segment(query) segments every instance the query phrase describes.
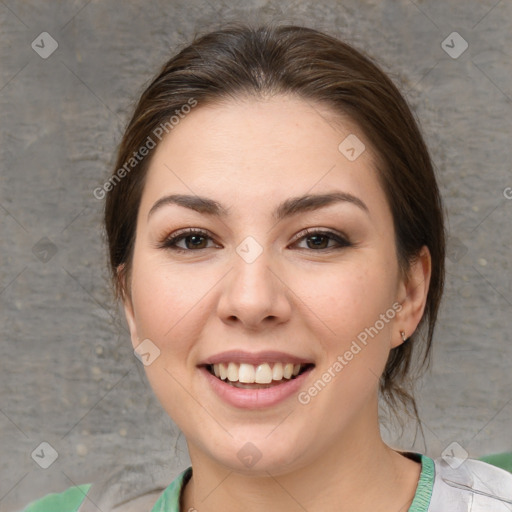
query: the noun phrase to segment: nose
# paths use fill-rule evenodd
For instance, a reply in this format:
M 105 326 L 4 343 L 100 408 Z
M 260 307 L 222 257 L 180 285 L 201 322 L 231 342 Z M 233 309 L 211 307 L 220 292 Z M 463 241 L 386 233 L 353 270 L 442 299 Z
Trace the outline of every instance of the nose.
M 223 281 L 223 287 L 218 306 L 218 314 L 222 321 L 231 325 L 239 323 L 248 330 L 259 330 L 285 322 L 289 320 L 292 308 L 290 299 L 292 292 L 287 285 L 277 262 L 272 261 L 267 251 L 263 250 L 255 259 L 249 258 L 244 258 L 243 252 L 233 254 L 233 267 Z

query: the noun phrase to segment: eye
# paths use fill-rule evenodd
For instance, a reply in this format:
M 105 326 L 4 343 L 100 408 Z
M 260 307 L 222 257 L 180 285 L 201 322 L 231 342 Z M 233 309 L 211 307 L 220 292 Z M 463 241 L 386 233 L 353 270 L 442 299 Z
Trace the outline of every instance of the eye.
M 189 228 L 184 230 L 181 230 L 163 240 L 158 246 L 160 248 L 170 249 L 181 253 L 210 248 L 204 244 L 209 240 L 213 240 L 209 233 L 203 230 Z M 295 244 L 305 239 L 309 247 L 305 248 L 316 251 L 323 251 L 333 249 L 340 249 L 345 247 L 349 247 L 352 245 L 345 236 L 331 231 L 307 229 L 298 234 Z M 335 242 L 334 246 L 328 246 L 331 241 Z M 177 244 L 184 242 L 184 247 Z M 310 240 L 311 244 L 307 242 Z
M 209 233 L 205 231 L 197 229 L 189 228 L 190 229 L 181 230 L 163 240 L 158 246 L 160 248 L 170 249 L 177 252 L 190 252 L 194 250 L 205 249 L 210 247 L 206 247 L 204 241 L 208 239 L 213 240 Z M 186 247 L 181 247 L 177 245 L 183 240 Z
M 352 245 L 348 239 L 345 236 L 335 232 L 323 230 L 306 229 L 297 235 L 298 238 L 295 244 L 305 239 L 308 246 L 307 249 L 311 249 L 317 251 L 322 251 L 333 249 L 340 249 L 345 247 L 349 247 Z M 327 245 L 332 241 L 337 243 L 333 246 Z M 312 243 L 308 243 L 309 239 Z

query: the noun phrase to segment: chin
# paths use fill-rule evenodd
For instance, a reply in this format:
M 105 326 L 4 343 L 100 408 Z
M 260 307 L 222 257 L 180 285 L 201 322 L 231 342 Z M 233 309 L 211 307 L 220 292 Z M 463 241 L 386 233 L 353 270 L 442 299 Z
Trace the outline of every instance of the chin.
M 225 439 L 222 443 L 213 444 L 211 439 L 206 440 L 206 451 L 212 460 L 231 471 L 249 476 L 264 476 L 285 474 L 303 465 L 304 450 L 298 451 L 299 444 L 291 442 L 290 437 L 285 444 L 270 438 L 268 435 L 269 429 L 265 429 L 265 435 L 248 436 Z

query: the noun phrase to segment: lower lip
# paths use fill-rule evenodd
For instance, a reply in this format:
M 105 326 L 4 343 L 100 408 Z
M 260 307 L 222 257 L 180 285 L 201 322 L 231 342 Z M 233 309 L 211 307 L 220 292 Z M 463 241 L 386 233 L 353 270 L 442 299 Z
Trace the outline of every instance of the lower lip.
M 200 367 L 199 369 L 205 377 L 211 387 L 221 399 L 233 406 L 244 409 L 259 409 L 275 405 L 285 400 L 299 391 L 313 368 L 308 369 L 295 378 L 285 381 L 281 384 L 277 384 L 269 388 L 251 389 L 238 388 L 228 384 L 211 374 L 206 367 Z

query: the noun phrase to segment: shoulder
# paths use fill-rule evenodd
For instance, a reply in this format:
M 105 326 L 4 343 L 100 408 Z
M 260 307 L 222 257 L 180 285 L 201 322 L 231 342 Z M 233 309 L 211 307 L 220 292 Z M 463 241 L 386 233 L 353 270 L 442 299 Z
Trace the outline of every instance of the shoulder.
M 86 501 L 87 496 L 92 484 L 85 484 L 78 486 L 72 487 L 61 493 L 51 493 L 31 503 L 20 512 L 81 512 Z M 112 512 L 140 512 L 140 510 L 150 510 L 161 495 L 161 490 L 150 492 L 118 505 L 111 509 Z
M 177 475 L 167 468 L 149 462 L 128 464 L 114 470 L 108 468 L 100 469 L 93 483 L 72 487 L 60 494 L 50 494 L 29 504 L 22 512 L 97 512 L 101 510 L 105 512 L 138 512 L 142 510 L 179 510 L 179 499 L 181 489 L 186 479 L 191 473 L 191 466 Z M 167 508 L 160 507 L 161 504 L 165 504 Z
M 446 511 L 455 512 L 510 512 L 512 504 L 512 474 L 505 470 L 479 460 L 469 459 L 464 460 L 453 458 L 434 458 L 435 473 L 433 489 L 430 505 L 428 512 L 442 512 Z
M 44 497 L 29 504 L 22 512 L 46 512 L 50 511 L 55 512 L 76 512 L 84 500 L 92 484 L 84 484 L 82 485 L 72 487 L 61 493 L 53 493 L 49 494 Z

